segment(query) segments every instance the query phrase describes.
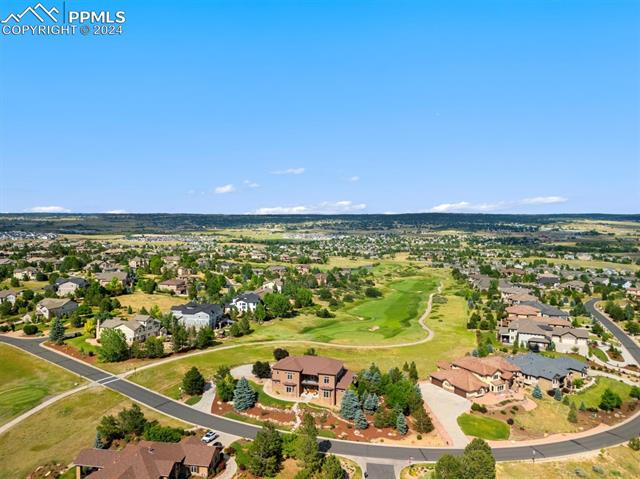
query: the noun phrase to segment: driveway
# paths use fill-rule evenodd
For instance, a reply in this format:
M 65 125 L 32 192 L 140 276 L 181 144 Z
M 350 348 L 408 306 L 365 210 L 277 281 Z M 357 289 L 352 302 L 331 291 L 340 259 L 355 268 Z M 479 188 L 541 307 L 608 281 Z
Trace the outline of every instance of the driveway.
M 463 433 L 458 424 L 457 419 L 461 414 L 469 411 L 471 406 L 471 401 L 449 392 L 435 385 L 428 382 L 421 382 L 419 385 L 423 398 L 433 414 L 445 430 L 453 442 L 453 446 L 457 448 L 464 448 L 469 442 L 467 436 Z

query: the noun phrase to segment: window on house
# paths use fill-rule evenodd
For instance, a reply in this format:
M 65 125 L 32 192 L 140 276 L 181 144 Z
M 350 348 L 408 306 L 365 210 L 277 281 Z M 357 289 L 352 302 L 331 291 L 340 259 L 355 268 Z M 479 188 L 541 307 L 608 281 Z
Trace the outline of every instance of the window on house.
M 194 465 L 193 465 L 190 466 L 190 470 L 193 474 L 194 473 L 198 472 L 198 466 Z
M 289 372 L 287 374 L 287 378 L 288 380 L 292 380 L 293 375 L 291 374 L 293 373 Z
M 329 384 L 329 378 L 328 376 L 324 376 L 323 378 L 324 384 Z
M 288 393 L 292 393 L 293 391 L 293 387 L 291 386 L 286 386 L 286 392 Z
M 330 398 L 331 396 L 331 391 L 327 390 L 324 390 L 323 393 L 323 397 L 326 398 Z

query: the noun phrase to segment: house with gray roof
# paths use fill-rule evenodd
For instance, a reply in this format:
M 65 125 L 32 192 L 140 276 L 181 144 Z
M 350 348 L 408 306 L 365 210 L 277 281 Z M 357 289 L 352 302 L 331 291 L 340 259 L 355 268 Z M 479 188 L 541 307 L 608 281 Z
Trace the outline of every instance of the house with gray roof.
M 223 311 L 219 304 L 202 304 L 190 302 L 183 305 L 172 306 L 171 311 L 173 317 L 177 319 L 179 323 L 188 328 L 192 327 L 198 330 L 208 326 L 215 329 L 223 325 Z
M 589 334 L 588 330 L 569 327 L 557 326 L 542 319 L 520 319 L 509 322 L 507 326 L 499 328 L 498 337 L 502 343 L 510 345 L 514 344 L 523 345 L 533 351 L 546 350 L 552 349 L 564 353 L 575 353 L 588 357 L 588 344 Z
M 541 389 L 548 391 L 554 390 L 558 388 L 571 388 L 574 380 L 579 378 L 582 379 L 587 376 L 588 364 L 569 357 L 562 357 L 554 358 L 548 357 L 535 353 L 528 353 L 523 355 L 508 356 L 507 360 L 514 365 L 520 368 L 523 382 L 528 385 L 539 385 Z

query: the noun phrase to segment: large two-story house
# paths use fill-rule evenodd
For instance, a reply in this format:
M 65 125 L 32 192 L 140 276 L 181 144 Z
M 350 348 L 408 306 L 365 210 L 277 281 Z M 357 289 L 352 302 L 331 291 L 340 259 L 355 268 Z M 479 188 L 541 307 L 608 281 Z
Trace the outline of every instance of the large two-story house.
M 201 304 L 193 302 L 182 305 L 172 306 L 171 311 L 172 315 L 177 319 L 179 323 L 188 328 L 192 327 L 198 330 L 208 326 L 215 329 L 221 326 L 223 315 L 223 309 L 217 304 Z
M 124 334 L 127 344 L 131 345 L 134 342 L 143 342 L 149 337 L 162 335 L 166 333 L 159 320 L 147 315 L 137 315 L 129 320 L 124 320 L 120 318 L 114 318 L 103 321 L 99 321 L 96 326 L 96 337 L 100 338 L 104 330 L 110 329 L 119 330 Z
M 333 406 L 340 403 L 345 392 L 351 384 L 355 382 L 355 375 L 344 367 L 343 363 L 334 359 L 322 357 L 304 355 L 306 356 L 285 357 L 272 366 L 272 390 L 276 393 L 289 398 L 303 398 L 316 399 L 320 402 Z
M 577 353 L 584 356 L 588 356 L 588 341 L 589 335 L 588 330 L 572 328 L 565 325 L 566 320 L 557 320 L 553 318 L 542 319 L 520 319 L 509 322 L 507 326 L 499 328 L 498 337 L 502 343 L 510 345 L 514 344 L 522 345 L 534 351 L 550 349 L 552 344 L 556 351 L 564 353 Z
M 481 358 L 466 356 L 449 363 L 443 362 L 437 364 L 439 370 L 430 375 L 430 382 L 458 395 L 467 398 L 480 397 L 490 392 L 498 394 L 508 393 L 516 384 L 520 372 L 519 368 L 499 356 Z

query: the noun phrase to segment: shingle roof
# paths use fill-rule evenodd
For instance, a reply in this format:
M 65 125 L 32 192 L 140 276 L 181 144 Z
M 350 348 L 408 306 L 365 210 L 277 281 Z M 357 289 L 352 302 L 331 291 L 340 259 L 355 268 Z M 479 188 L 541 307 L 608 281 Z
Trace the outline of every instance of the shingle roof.
M 315 375 L 322 374 L 337 375 L 343 367 L 343 363 L 337 360 L 329 358 L 316 356 L 290 356 L 282 359 L 275 364 L 271 369 L 300 372 L 304 374 Z
M 201 304 L 193 302 L 190 302 L 183 305 L 177 305 L 172 307 L 171 311 L 179 312 L 185 315 L 190 315 L 197 314 L 203 312 L 209 315 L 217 316 L 222 315 L 222 308 L 217 304 Z
M 431 377 L 435 378 L 441 381 L 446 381 L 456 388 L 466 392 L 475 392 L 482 388 L 487 388 L 487 385 L 470 372 L 464 369 L 451 369 L 447 370 L 437 371 L 431 374 Z
M 541 377 L 550 380 L 557 376 L 562 378 L 572 371 L 582 371 L 587 367 L 586 363 L 568 357 L 552 358 L 533 353 L 529 353 L 523 355 L 509 356 L 508 361 L 522 369 L 522 373 L 528 376 Z

